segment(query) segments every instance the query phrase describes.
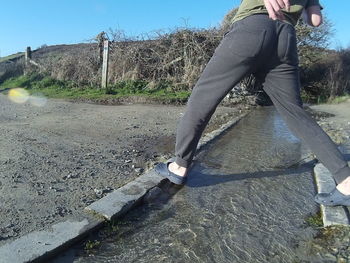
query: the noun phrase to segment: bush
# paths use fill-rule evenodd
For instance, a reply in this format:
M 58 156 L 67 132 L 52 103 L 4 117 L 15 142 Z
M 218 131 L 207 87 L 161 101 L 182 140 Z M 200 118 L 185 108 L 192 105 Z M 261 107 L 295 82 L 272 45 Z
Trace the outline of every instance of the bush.
M 328 51 L 326 56 L 322 56 L 318 62 L 312 64 L 308 67 L 304 67 L 301 74 L 302 78 L 301 79 L 304 86 L 304 99 L 308 102 L 324 102 L 332 99 L 337 96 L 341 96 L 345 94 L 350 94 L 350 52 L 349 48 L 344 50 L 336 51 Z
M 232 18 L 238 9 L 232 9 L 224 18 L 221 24 L 218 28 L 201 29 L 179 28 L 166 32 L 158 31 L 151 34 L 132 38 L 127 36 L 123 31 L 117 30 L 99 34 L 98 40 L 110 39 L 109 77 L 106 94 L 123 93 L 127 94 L 136 93 L 154 93 L 161 90 L 168 92 L 191 91 L 197 80 L 222 38 L 224 33 L 230 29 Z M 328 42 L 332 32 L 332 25 L 326 18 L 324 25 L 318 28 L 310 28 L 300 21 L 296 27 L 299 51 L 301 75 L 303 97 L 309 102 L 315 102 L 323 100 L 349 92 L 349 50 L 333 51 L 327 50 Z M 69 83 L 68 88 L 100 86 L 101 78 L 101 52 L 99 43 L 53 46 L 43 47 L 33 52 L 33 59 L 43 66 L 39 69 L 35 67 L 26 68 L 26 71 L 44 73 L 52 77 L 43 79 L 40 83 L 45 86 L 61 85 Z M 241 82 L 239 96 L 249 96 L 253 95 L 264 104 L 269 103 L 268 98 L 264 93 L 261 85 L 251 75 Z M 16 74 L 9 70 L 5 78 L 0 77 L 0 81 Z M 12 71 L 19 73 L 19 66 Z M 56 82 L 52 79 L 63 82 Z
M 15 59 L 15 61 L 11 61 L 3 62 L 0 63 L 0 84 L 12 77 L 16 77 L 24 74 L 24 60 L 22 59 Z

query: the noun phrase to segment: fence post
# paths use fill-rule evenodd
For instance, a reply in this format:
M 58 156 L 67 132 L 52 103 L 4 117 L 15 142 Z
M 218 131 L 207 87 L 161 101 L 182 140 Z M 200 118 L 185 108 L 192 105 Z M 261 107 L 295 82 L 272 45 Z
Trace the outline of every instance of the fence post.
M 26 69 L 28 66 L 29 62 L 32 57 L 31 47 L 27 47 L 25 51 L 25 64 L 24 71 L 24 75 L 26 75 Z
M 25 61 L 28 62 L 28 60 L 32 58 L 32 56 L 31 47 L 27 47 L 25 53 Z
M 102 73 L 102 82 L 101 84 L 102 88 L 107 88 L 108 76 L 108 68 L 109 50 L 109 41 L 107 40 L 104 41 L 103 56 Z

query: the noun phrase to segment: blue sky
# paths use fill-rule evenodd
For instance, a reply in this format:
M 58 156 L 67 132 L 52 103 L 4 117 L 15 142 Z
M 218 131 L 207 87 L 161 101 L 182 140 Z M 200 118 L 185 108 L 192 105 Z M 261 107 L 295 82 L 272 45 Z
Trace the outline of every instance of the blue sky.
M 204 28 L 218 25 L 226 13 L 232 8 L 239 5 L 240 0 L 139 0 L 35 0 L 12 0 L 10 1 L 1 1 L 0 6 L 1 13 L 0 18 L 0 56 L 4 56 L 24 50 L 26 46 L 30 46 L 34 49 L 44 44 L 50 45 L 57 44 L 68 44 L 84 42 L 93 37 L 102 31 L 106 31 L 110 28 L 124 30 L 129 35 L 135 35 L 159 29 L 170 29 L 187 24 L 189 27 Z M 346 0 L 339 1 L 335 0 L 320 0 L 324 7 L 324 11 L 333 23 L 336 31 L 331 47 L 335 48 L 339 46 L 346 47 L 350 46 L 349 20 L 350 1 Z

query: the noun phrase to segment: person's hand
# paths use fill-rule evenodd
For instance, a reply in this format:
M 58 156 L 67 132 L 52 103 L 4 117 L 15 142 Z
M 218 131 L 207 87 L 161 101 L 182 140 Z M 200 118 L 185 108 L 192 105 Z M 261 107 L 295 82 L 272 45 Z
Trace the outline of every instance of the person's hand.
M 281 9 L 285 8 L 285 10 L 289 11 L 290 5 L 290 1 L 288 0 L 264 0 L 264 3 L 267 10 L 270 18 L 274 20 L 278 19 L 280 20 L 284 20 L 284 16 L 281 10 Z
M 323 21 L 321 10 L 321 6 L 317 5 L 315 5 L 308 7 L 306 10 L 307 18 L 307 22 L 310 26 L 317 27 L 321 25 Z

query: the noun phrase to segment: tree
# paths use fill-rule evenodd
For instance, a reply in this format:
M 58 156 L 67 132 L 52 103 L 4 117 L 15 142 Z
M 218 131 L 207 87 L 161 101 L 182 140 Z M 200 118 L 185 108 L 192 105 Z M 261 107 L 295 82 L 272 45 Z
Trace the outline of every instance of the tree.
M 299 64 L 301 68 L 306 67 L 316 63 L 327 53 L 327 49 L 329 46 L 329 41 L 333 33 L 333 25 L 326 16 L 324 19 L 324 23 L 319 27 L 313 27 L 309 26 L 300 19 L 296 25 L 297 41 L 299 57 L 300 62 Z
M 224 18 L 221 23 L 220 27 L 220 31 L 224 32 L 228 31 L 232 23 L 232 20 L 236 13 L 237 13 L 238 9 L 239 8 L 232 8 L 224 17 Z

